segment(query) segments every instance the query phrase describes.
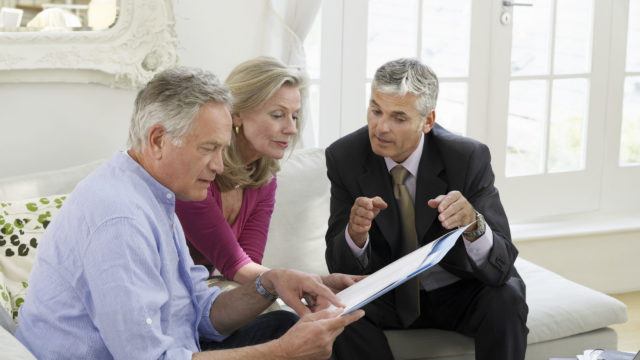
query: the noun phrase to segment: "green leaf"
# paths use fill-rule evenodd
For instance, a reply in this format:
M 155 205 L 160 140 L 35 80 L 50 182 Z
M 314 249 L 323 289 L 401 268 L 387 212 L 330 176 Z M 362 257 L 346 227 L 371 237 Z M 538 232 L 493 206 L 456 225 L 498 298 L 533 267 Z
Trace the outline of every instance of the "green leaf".
M 40 203 L 46 205 L 50 203 L 49 199 L 45 198 L 42 198 L 38 201 L 40 201 Z
M 23 257 L 28 255 L 30 248 L 25 244 L 20 244 L 18 248 L 18 255 Z
M 24 299 L 22 298 L 17 298 L 15 301 L 15 303 L 16 307 L 20 307 L 24 302 Z
M 19 229 L 22 229 L 24 227 L 24 223 L 23 220 L 19 219 L 15 219 L 14 222 L 14 226 Z
M 9 300 L 8 296 L 6 292 L 2 292 L 2 297 L 4 301 L 9 301 Z
M 10 237 L 10 241 L 12 245 L 17 246 L 20 244 L 19 237 L 19 236 L 14 234 Z
M 44 222 L 49 222 L 51 215 L 50 211 L 45 213 L 41 214 L 38 217 L 37 221 L 42 224 L 44 224 Z
M 0 233 L 7 235 L 13 234 L 14 228 L 12 224 L 10 223 L 5 223 L 3 227 L 1 228 L 0 229 Z
M 62 199 L 58 198 L 54 198 L 54 202 L 58 204 L 61 204 L 63 202 Z
M 3 225 L 5 222 L 4 216 L 0 215 L 0 225 Z
M 36 212 L 38 209 L 38 207 L 36 203 L 30 202 L 31 203 L 27 203 L 26 206 L 27 209 L 32 212 Z
M 37 239 L 35 238 L 31 238 L 30 241 L 30 246 L 34 247 L 32 248 L 37 248 L 38 244 Z
M 15 253 L 12 249 L 8 248 L 10 249 L 6 249 L 5 254 L 6 257 L 11 257 L 16 254 Z
M 28 283 L 25 281 L 21 282 L 21 283 L 23 287 L 24 288 L 28 288 Z

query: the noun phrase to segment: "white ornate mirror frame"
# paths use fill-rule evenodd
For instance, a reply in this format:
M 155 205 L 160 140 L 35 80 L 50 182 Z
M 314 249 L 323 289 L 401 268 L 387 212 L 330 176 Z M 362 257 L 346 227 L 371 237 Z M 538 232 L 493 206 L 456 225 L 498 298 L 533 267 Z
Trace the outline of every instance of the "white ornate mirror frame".
M 117 22 L 113 27 L 102 31 L 56 32 L 0 32 L 0 82 L 63 82 L 100 83 L 114 87 L 127 88 L 135 88 L 144 84 L 156 73 L 175 64 L 177 60 L 175 22 L 171 0 L 121 0 Z

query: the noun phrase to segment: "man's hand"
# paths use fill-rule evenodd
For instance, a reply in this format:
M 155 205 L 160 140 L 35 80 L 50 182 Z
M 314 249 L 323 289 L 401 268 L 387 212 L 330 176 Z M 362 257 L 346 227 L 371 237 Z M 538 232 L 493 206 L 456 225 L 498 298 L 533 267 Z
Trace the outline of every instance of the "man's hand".
M 337 293 L 352 285 L 366 277 L 367 276 L 355 275 L 350 275 L 338 273 L 332 273 L 332 274 L 321 276 L 322 283 L 326 286 L 330 288 L 334 293 Z
M 331 356 L 333 343 L 335 339 L 344 329 L 344 327 L 360 319 L 364 314 L 364 310 L 358 310 L 348 315 L 342 316 L 339 315 L 343 309 L 340 308 L 331 310 L 327 309 L 313 314 L 308 314 L 303 317 L 279 339 L 273 342 L 277 358 L 292 359 L 327 359 Z
M 441 195 L 428 201 L 428 206 L 438 210 L 439 214 L 438 218 L 442 225 L 446 229 L 451 229 L 469 224 L 475 221 L 476 213 L 473 207 L 463 195 L 458 191 L 452 191 L 445 195 Z M 466 231 L 472 231 L 476 229 L 476 225 L 474 222 Z
M 378 215 L 381 210 L 386 209 L 388 205 L 386 203 L 381 197 L 376 196 L 372 198 L 362 197 L 358 197 L 355 201 L 351 209 L 348 227 L 348 234 L 356 245 L 361 248 L 366 244 L 367 234 L 371 227 L 373 219 Z
M 331 304 L 337 307 L 342 307 L 344 306 L 336 296 L 331 289 L 324 285 L 320 276 L 293 270 L 276 269 L 268 271 L 262 275 L 262 281 L 264 287 L 271 292 L 277 292 L 278 296 L 297 313 L 301 317 L 309 313 L 324 309 Z M 307 305 L 301 302 L 302 299 L 306 299 Z

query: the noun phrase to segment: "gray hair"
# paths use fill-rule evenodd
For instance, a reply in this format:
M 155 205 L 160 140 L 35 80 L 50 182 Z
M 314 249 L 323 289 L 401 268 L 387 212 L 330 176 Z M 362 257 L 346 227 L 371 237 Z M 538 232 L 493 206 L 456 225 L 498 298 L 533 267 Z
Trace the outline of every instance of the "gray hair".
M 200 69 L 185 67 L 175 67 L 159 73 L 142 89 L 138 92 L 135 103 L 129 131 L 128 146 L 139 151 L 146 143 L 146 138 L 151 127 L 157 124 L 162 125 L 169 136 L 176 145 L 180 145 L 182 139 L 190 129 L 192 124 L 202 105 L 212 102 L 231 106 L 232 98 L 231 94 L 227 87 L 223 85 L 213 73 Z
M 435 109 L 436 105 L 439 88 L 438 78 L 431 68 L 416 59 L 410 58 L 401 58 L 386 63 L 376 70 L 371 87 L 373 91 L 403 96 L 407 93 L 415 94 L 418 97 L 416 106 L 421 115 L 425 116 Z

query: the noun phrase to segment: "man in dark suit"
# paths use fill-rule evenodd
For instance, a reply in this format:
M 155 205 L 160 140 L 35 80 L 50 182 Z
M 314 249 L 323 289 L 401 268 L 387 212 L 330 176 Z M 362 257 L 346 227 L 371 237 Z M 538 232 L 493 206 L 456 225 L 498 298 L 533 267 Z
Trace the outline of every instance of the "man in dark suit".
M 518 253 L 511 241 L 508 222 L 496 189 L 487 146 L 474 140 L 453 134 L 435 123 L 435 108 L 439 81 L 429 67 L 413 59 L 398 59 L 385 64 L 377 70 L 373 82 L 366 126 L 336 141 L 326 151 L 328 174 L 331 184 L 331 212 L 326 239 L 326 261 L 331 272 L 370 274 L 452 229 L 471 224 L 440 264 L 365 307 L 366 316 L 345 329 L 334 345 L 334 354 L 340 359 L 393 359 L 382 329 L 397 328 L 437 328 L 458 332 L 475 338 L 476 359 L 525 359 L 528 308 L 525 301 L 525 286 L 513 265 Z

